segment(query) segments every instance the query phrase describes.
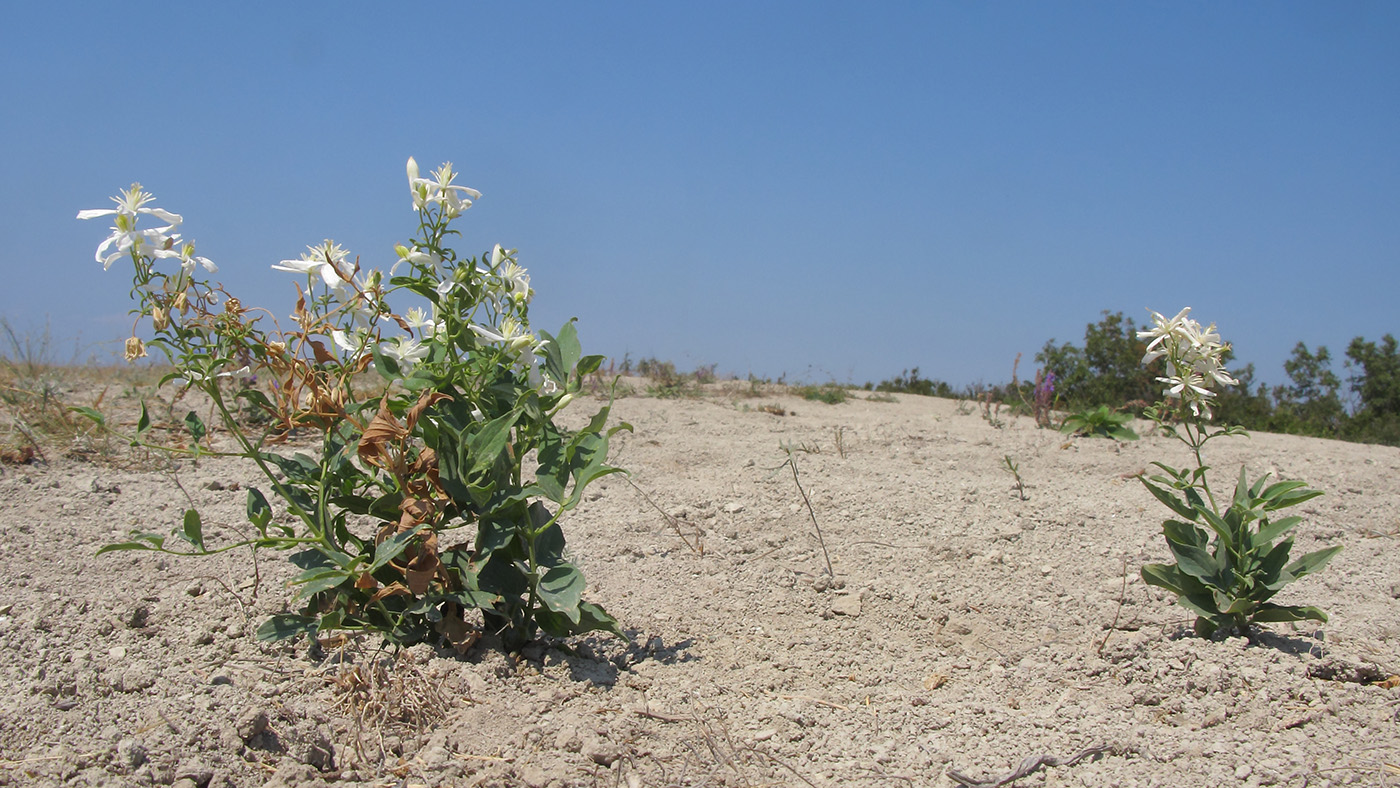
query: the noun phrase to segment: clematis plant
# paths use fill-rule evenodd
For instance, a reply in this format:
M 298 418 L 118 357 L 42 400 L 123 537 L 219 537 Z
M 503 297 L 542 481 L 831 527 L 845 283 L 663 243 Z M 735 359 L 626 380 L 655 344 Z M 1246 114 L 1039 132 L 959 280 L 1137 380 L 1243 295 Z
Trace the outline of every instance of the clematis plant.
M 1166 375 L 1156 379 L 1165 386 L 1162 401 L 1145 412 L 1163 432 L 1184 442 L 1194 453 L 1195 469 L 1179 469 L 1154 461 L 1163 474 L 1139 477 L 1150 493 L 1180 518 L 1163 521 L 1163 533 L 1176 563 L 1147 565 L 1140 571 L 1145 582 L 1175 593 L 1180 604 L 1198 615 L 1194 629 L 1204 637 L 1219 631 L 1243 631 L 1258 623 L 1309 620 L 1327 621 L 1326 613 L 1315 607 L 1279 605 L 1269 600 L 1287 584 L 1323 568 L 1342 548 L 1334 545 L 1289 561 L 1294 539 L 1290 533 L 1302 520 L 1297 516 L 1277 517 L 1276 512 L 1322 495 L 1299 481 L 1268 482 L 1267 475 L 1251 483 L 1242 467 L 1230 503 L 1223 511 L 1210 487 L 1201 448 L 1216 437 L 1246 434 L 1237 426 L 1210 427 L 1216 386 L 1237 384 L 1223 367 L 1228 344 L 1223 344 L 1214 324 L 1204 328 L 1190 318 L 1188 306 L 1171 319 L 1152 311 L 1153 328 L 1138 333 L 1138 338 L 1148 343 L 1143 365 L 1163 358 Z
M 410 158 L 407 177 L 419 225 L 415 237 L 397 246 L 389 274 L 363 269 L 348 251 L 329 239 L 271 267 L 300 277 L 291 325 L 282 329 L 269 311 L 248 308 L 217 285 L 196 277 L 197 269 L 217 270 L 177 233 L 182 217 L 147 205 L 154 199 L 137 184 L 116 199 L 116 209 L 82 211 L 79 219 L 113 216 L 112 234 L 99 245 L 96 258 L 107 268 L 124 256 L 133 262 L 134 333 L 126 348 L 129 360 L 157 348 L 175 368 L 162 382 L 199 389 L 210 398 L 234 446 L 215 450 L 203 421 L 192 411 L 183 421 L 192 445 L 157 447 L 199 455 L 222 454 L 246 458 L 260 469 L 290 518 L 277 518 L 269 498 L 256 486 L 247 491 L 247 531 L 226 541 L 207 541 L 202 516 L 187 509 L 171 534 L 141 532 L 101 550 L 149 550 L 186 555 L 205 555 L 241 548 L 285 550 L 296 567 L 294 611 L 274 616 L 260 627 L 257 636 L 269 640 L 355 629 L 377 633 L 398 646 L 433 640 L 467 648 L 485 633 L 514 650 L 537 636 L 622 630 L 603 609 L 583 599 L 584 578 L 567 553 L 560 517 L 577 507 L 589 482 L 621 470 L 607 463 L 609 439 L 627 424 L 608 426 L 609 403 L 582 429 L 567 432 L 552 420 L 602 362 L 600 356 L 583 356 L 572 320 L 553 335 L 531 331 L 528 311 L 533 291 L 513 252 L 498 245 L 479 258 L 460 256 L 448 243 L 453 223 L 481 194 L 458 184 L 450 163 L 423 179 Z M 309 455 L 279 448 L 289 435 L 309 432 L 319 438 L 319 452 Z M 236 403 L 256 411 L 265 427 L 256 432 L 235 416 Z M 143 406 L 134 441 L 154 447 L 150 420 Z M 415 298 L 419 304 L 399 315 L 390 299 Z M 149 229 L 137 225 L 150 218 L 162 224 Z M 269 390 L 252 385 L 259 379 L 273 382 Z

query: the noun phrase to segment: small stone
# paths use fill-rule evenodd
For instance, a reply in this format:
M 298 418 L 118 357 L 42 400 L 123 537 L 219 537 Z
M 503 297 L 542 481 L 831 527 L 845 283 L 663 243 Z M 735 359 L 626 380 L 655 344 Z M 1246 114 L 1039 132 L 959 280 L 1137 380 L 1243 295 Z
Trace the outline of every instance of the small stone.
M 213 778 L 213 770 L 200 761 L 184 761 L 175 770 L 176 786 L 180 781 L 187 780 L 193 785 L 198 787 L 207 786 Z
M 549 774 L 545 770 L 538 766 L 533 764 L 528 764 L 517 767 L 517 775 L 523 784 L 531 788 L 545 788 L 548 784 L 550 780 Z
M 198 597 L 204 593 L 204 589 L 202 583 L 198 579 L 188 584 L 184 589 L 184 593 L 192 597 Z
M 730 502 L 723 507 L 724 511 L 729 514 L 737 514 L 743 512 L 745 508 L 744 504 L 737 502 Z
M 120 660 L 125 659 L 127 652 L 126 647 L 118 645 L 111 647 L 108 651 L 109 658 L 113 660 Z
M 148 606 L 141 604 L 133 608 L 124 622 L 128 628 L 139 629 L 148 625 L 150 617 L 150 610 Z
M 261 708 L 253 708 L 243 713 L 236 724 L 236 732 L 245 743 L 267 730 L 270 723 L 270 718 L 266 710 Z
M 156 683 L 158 676 L 157 670 L 153 664 L 145 661 L 139 661 L 132 664 L 123 671 L 117 683 L 117 688 L 123 692 L 134 692 L 149 688 Z
M 117 754 L 119 762 L 124 766 L 133 770 L 146 763 L 148 755 L 146 748 L 139 742 L 129 738 L 120 740 L 117 746 Z
M 598 746 L 589 748 L 589 750 L 586 754 L 589 759 L 596 764 L 606 768 L 610 766 L 620 758 L 620 753 L 617 749 L 608 747 Z
M 832 602 L 831 610 L 834 614 L 852 617 L 859 616 L 862 611 L 862 595 L 858 594 L 848 594 L 837 598 Z

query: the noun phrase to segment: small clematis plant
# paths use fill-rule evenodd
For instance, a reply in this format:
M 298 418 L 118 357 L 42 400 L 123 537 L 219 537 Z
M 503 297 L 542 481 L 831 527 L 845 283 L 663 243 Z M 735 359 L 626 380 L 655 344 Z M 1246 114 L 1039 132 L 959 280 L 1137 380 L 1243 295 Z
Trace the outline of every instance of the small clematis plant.
M 119 195 L 114 209 L 82 211 L 77 218 L 114 217 L 112 230 L 95 255 L 106 269 L 122 258 L 132 261 L 135 326 L 125 352 L 129 360 L 159 349 L 175 368 L 163 381 L 206 393 L 235 447 L 215 451 L 203 421 L 192 411 L 183 420 L 191 445 L 157 447 L 199 455 L 221 454 L 247 458 L 259 468 L 287 514 L 279 518 L 261 488 L 248 489 L 245 532 L 221 543 L 207 542 L 203 519 L 192 507 L 171 534 L 133 532 L 129 540 L 102 549 L 205 555 L 241 548 L 285 550 L 296 567 L 294 611 L 274 616 L 257 630 L 267 640 L 356 630 L 376 633 L 392 644 L 447 643 L 465 650 L 485 632 L 513 651 L 542 634 L 559 637 L 598 630 L 622 634 L 617 622 L 600 607 L 583 599 L 584 577 L 568 555 L 560 517 L 577 507 L 589 482 L 621 470 L 607 463 L 610 438 L 627 424 L 607 426 L 610 404 L 602 407 L 584 428 L 567 432 L 553 421 L 602 362 L 600 356 L 583 356 L 572 320 L 554 335 L 531 331 L 528 311 L 534 290 L 514 251 L 498 245 L 479 257 L 462 257 L 448 245 L 453 223 L 481 194 L 456 183 L 450 163 L 422 178 L 412 158 L 406 167 L 418 234 L 396 247 L 387 273 L 363 269 L 347 250 L 329 239 L 271 267 L 298 277 L 292 324 L 281 329 L 270 311 L 250 308 L 199 274 L 218 270 L 177 232 L 183 217 L 148 205 L 154 199 L 137 184 Z M 280 446 L 293 433 L 317 436 L 318 453 L 290 453 Z M 143 405 L 134 442 L 154 447 L 150 419 Z M 391 297 L 419 302 L 400 314 L 390 306 Z
M 1287 584 L 1323 568 L 1342 547 L 1328 547 L 1289 561 L 1294 538 L 1289 534 L 1302 520 L 1297 516 L 1276 517 L 1278 511 L 1322 495 L 1299 481 L 1268 482 L 1267 475 L 1251 483 L 1242 467 L 1232 496 L 1223 512 L 1210 487 L 1201 449 L 1208 441 L 1221 436 L 1246 434 L 1237 426 L 1210 427 L 1216 386 L 1237 384 L 1223 366 L 1228 344 L 1223 344 L 1214 324 L 1204 328 L 1189 317 L 1189 306 L 1171 318 L 1152 312 L 1153 328 L 1138 333 L 1138 338 L 1148 343 L 1143 365 L 1163 358 L 1166 375 L 1156 379 L 1165 386 L 1162 401 L 1145 412 L 1163 432 L 1184 442 L 1194 453 L 1195 469 L 1178 469 L 1155 461 L 1162 474 L 1138 477 L 1148 490 L 1180 519 L 1164 520 L 1163 531 L 1175 564 L 1148 564 L 1140 571 L 1145 582 L 1175 593 L 1180 604 L 1198 615 L 1194 629 L 1204 637 L 1220 631 L 1243 631 L 1258 623 L 1310 620 L 1327 621 L 1326 613 L 1313 606 L 1284 606 L 1268 601 Z

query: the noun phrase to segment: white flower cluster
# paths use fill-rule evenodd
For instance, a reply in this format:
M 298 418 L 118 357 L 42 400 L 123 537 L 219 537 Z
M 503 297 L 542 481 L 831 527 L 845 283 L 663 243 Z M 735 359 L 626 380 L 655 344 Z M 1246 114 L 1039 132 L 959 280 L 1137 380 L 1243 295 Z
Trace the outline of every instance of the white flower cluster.
M 1142 362 L 1145 366 L 1159 357 L 1165 360 L 1167 375 L 1156 380 L 1167 385 L 1163 395 L 1170 400 L 1180 400 L 1190 407 L 1194 415 L 1210 419 L 1212 415 L 1210 400 L 1217 395 L 1211 388 L 1220 385 L 1237 385 L 1238 381 L 1230 376 L 1223 366 L 1223 356 L 1230 346 L 1223 343 L 1214 323 L 1204 328 L 1196 321 L 1189 318 L 1190 307 L 1186 307 L 1170 319 L 1156 312 L 1151 312 L 1154 328 L 1137 332 L 1138 339 L 1150 342 Z
M 143 191 L 140 184 L 133 184 L 131 188 L 121 192 L 121 196 L 111 198 L 118 206 L 114 209 L 94 209 L 79 211 L 77 219 L 88 219 L 106 216 L 115 216 L 112 234 L 98 246 L 95 260 L 103 264 L 105 271 L 113 262 L 122 257 L 178 260 L 185 274 L 191 274 L 196 264 L 201 265 L 210 272 L 217 272 L 217 266 L 207 258 L 196 256 L 194 242 L 183 241 L 179 233 L 171 232 L 182 223 L 182 217 L 159 208 L 145 207 L 155 197 Z M 135 225 L 142 214 L 166 223 L 165 226 L 140 230 Z

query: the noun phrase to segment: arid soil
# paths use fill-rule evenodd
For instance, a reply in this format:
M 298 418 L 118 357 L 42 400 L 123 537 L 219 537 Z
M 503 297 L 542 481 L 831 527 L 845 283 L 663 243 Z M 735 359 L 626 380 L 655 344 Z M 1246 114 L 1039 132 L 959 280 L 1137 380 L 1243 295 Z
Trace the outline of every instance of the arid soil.
M 1239 468 L 1304 480 L 1327 494 L 1304 505 L 1295 555 L 1338 542 L 1346 547 L 1327 570 L 1287 588 L 1278 601 L 1318 605 L 1332 616 L 1328 624 L 1276 625 L 1252 638 L 1202 639 L 1191 633 L 1192 615 L 1138 578 L 1141 564 L 1169 558 L 1159 527 L 1166 511 L 1133 477 L 1156 460 L 1186 466 L 1186 449 L 1158 434 L 1128 443 L 1064 436 L 1003 412 L 995 425 L 967 403 L 912 396 L 829 404 L 718 383 L 696 398 L 620 398 L 613 413 L 636 429 L 616 437 L 614 459 L 633 474 L 606 478 L 564 528 L 595 600 L 621 621 L 630 638 L 592 637 L 508 655 L 483 645 L 463 657 L 421 646 L 395 656 L 373 642 L 260 644 L 252 631 L 288 602 L 290 567 L 278 553 L 189 559 L 95 551 L 132 530 L 170 531 L 192 499 L 210 531 L 240 528 L 247 485 L 260 484 L 255 467 L 221 459 L 176 468 L 68 460 L 4 467 L 0 477 L 0 785 L 23 786 L 774 786 L 957 786 L 953 773 L 990 784 L 1026 766 L 1015 786 L 1400 785 L 1400 691 L 1384 681 L 1400 671 L 1400 559 L 1400 449 L 1262 434 L 1213 442 L 1207 449 L 1217 488 L 1230 489 Z M 580 401 L 564 418 L 582 423 L 594 406 Z M 1004 464 L 1018 464 L 1022 493 Z

